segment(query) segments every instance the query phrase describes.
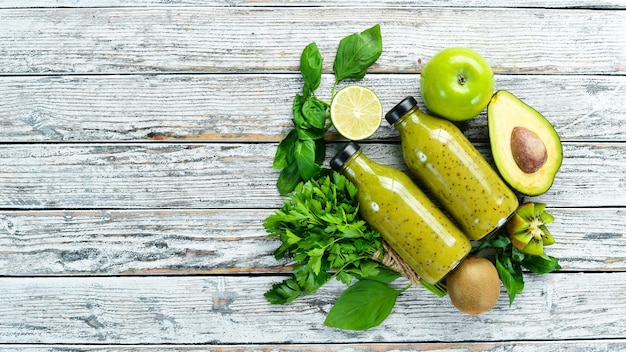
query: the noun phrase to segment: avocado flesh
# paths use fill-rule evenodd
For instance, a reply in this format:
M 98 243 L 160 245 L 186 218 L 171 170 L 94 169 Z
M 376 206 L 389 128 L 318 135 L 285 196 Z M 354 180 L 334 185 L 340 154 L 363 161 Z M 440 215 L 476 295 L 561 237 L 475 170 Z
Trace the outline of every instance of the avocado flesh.
M 554 178 L 562 163 L 562 147 L 560 139 L 555 129 L 543 115 L 523 102 L 508 91 L 500 90 L 493 95 L 487 109 L 489 134 L 492 152 L 496 166 L 503 179 L 514 189 L 523 195 L 534 196 L 543 194 L 552 186 Z M 514 153 L 511 146 L 512 132 L 517 127 L 521 127 L 533 132 L 537 135 L 545 147 L 547 157 L 541 166 L 534 172 L 526 172 L 519 166 L 514 157 Z

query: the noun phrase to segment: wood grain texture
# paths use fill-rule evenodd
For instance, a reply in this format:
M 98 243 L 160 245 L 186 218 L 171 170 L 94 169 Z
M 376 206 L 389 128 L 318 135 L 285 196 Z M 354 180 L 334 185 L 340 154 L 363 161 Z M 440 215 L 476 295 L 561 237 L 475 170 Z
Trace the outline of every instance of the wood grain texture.
M 291 271 L 286 260 L 277 261 L 272 254 L 279 245 L 279 240 L 267 238 L 262 222 L 273 210 L 191 210 L 81 211 L 0 211 L 0 276 L 139 275 L 225 275 L 283 273 Z M 626 271 L 626 255 L 623 249 L 626 232 L 624 221 L 625 212 L 623 208 L 575 209 L 548 208 L 556 220 L 549 227 L 558 242 L 546 249 L 547 253 L 558 258 L 564 271 Z
M 574 10 L 479 8 L 381 8 L 375 11 L 368 8 L 352 8 L 348 17 L 345 10 L 333 7 L 279 8 L 202 7 L 198 8 L 179 7 L 175 8 L 130 8 L 62 9 L 9 9 L 0 11 L 0 22 L 5 30 L 0 31 L 0 74 L 71 74 L 193 72 L 280 72 L 295 71 L 301 50 L 309 42 L 316 41 L 323 54 L 333 57 L 340 39 L 352 33 L 361 31 L 375 23 L 380 23 L 385 41 L 384 53 L 371 70 L 375 72 L 419 72 L 424 61 L 443 48 L 458 45 L 470 46 L 488 58 L 497 73 L 584 74 L 609 74 L 624 75 L 626 71 L 626 15 L 625 11 Z M 325 60 L 325 70 L 329 72 L 333 62 Z M 577 23 L 574 31 L 570 23 Z
M 414 343 L 379 343 L 311 344 L 238 344 L 214 345 L 196 344 L 192 346 L 171 344 L 155 345 L 148 346 L 144 345 L 63 345 L 53 344 L 49 345 L 35 344 L 29 345 L 17 344 L 1 346 L 3 350 L 17 352 L 66 352 L 67 350 L 91 352 L 108 351 L 124 351 L 167 352 L 172 351 L 195 352 L 205 351 L 220 352 L 298 352 L 302 351 L 321 352 L 333 351 L 342 352 L 352 352 L 356 351 L 369 352 L 395 351 L 416 352 L 436 351 L 441 352 L 526 352 L 530 351 L 539 352 L 622 352 L 626 350 L 626 340 L 620 339 L 606 339 L 604 340 L 535 341 L 472 342 L 452 343 Z
M 56 144 L 52 145 L 30 144 L 0 145 L 0 162 L 3 166 L 0 187 L 0 207 L 17 209 L 164 208 L 277 208 L 283 203 L 275 187 L 278 171 L 270 168 L 277 144 L 215 144 L 160 143 L 156 144 Z M 557 207 L 625 206 L 626 145 L 621 143 L 565 143 L 563 164 L 550 191 L 532 199 L 545 202 Z M 374 144 L 365 146 L 362 150 L 374 160 L 406 171 L 399 144 Z M 333 156 L 342 144 L 333 144 L 328 147 L 327 157 Z M 489 159 L 490 152 L 479 144 L 480 151 Z
M 364 6 L 362 1 L 319 0 L 206 0 L 88 0 L 30 0 L 26 2 L 18 0 L 0 0 L 0 8 L 63 7 L 152 7 L 157 6 L 161 7 L 200 6 L 204 7 L 213 6 L 270 6 L 274 7 L 283 6 L 300 6 L 304 7 L 311 6 L 356 7 Z M 369 7 L 377 7 L 428 6 L 435 7 L 512 7 L 561 8 L 580 8 L 613 9 L 626 8 L 626 3 L 622 0 L 604 0 L 600 1 L 584 0 L 564 0 L 554 1 L 542 0 L 526 1 L 522 0 L 514 1 L 496 1 L 474 0 L 470 1 L 454 0 L 444 2 L 433 0 L 375 0 L 366 2 Z
M 331 0 L 31 0 L 0 0 L 0 351 L 199 351 L 557 351 L 626 351 L 626 255 L 624 251 L 626 195 L 626 11 L 625 0 L 494 1 L 376 0 L 367 2 Z M 445 298 L 439 299 L 417 286 L 402 294 L 391 316 L 380 327 L 360 333 L 324 328 L 322 320 L 345 286 L 335 281 L 315 293 L 283 306 L 269 305 L 262 295 L 272 284 L 289 276 L 289 262 L 272 258 L 278 241 L 266 237 L 261 221 L 283 202 L 274 185 L 279 173 L 270 167 L 278 141 L 291 127 L 291 101 L 302 85 L 298 69 L 300 52 L 307 43 L 315 40 L 325 57 L 323 81 L 318 96 L 330 100 L 332 61 L 340 38 L 380 22 L 385 51 L 363 83 L 377 90 L 386 111 L 406 95 L 418 95 L 419 72 L 431 56 L 442 48 L 455 45 L 471 46 L 485 56 L 495 69 L 497 89 L 509 89 L 552 121 L 564 142 L 564 163 L 550 192 L 528 200 L 545 201 L 556 220 L 550 227 L 558 242 L 545 250 L 560 259 L 562 271 L 546 275 L 525 274 L 526 288 L 510 308 L 504 291 L 495 309 L 480 316 L 462 315 Z M 363 144 L 363 149 L 373 160 L 405 170 L 396 131 L 384 122 L 373 138 Z M 484 114 L 460 127 L 489 160 Z M 327 159 L 345 142 L 330 132 Z
M 228 74 L 186 75 L 173 75 L 0 77 L 0 142 L 44 142 L 67 141 L 92 142 L 171 140 L 259 142 L 280 140 L 292 126 L 292 99 L 302 88 L 302 80 L 299 74 L 274 74 L 232 75 Z M 626 76 L 496 75 L 496 89 L 509 90 L 539 111 L 553 123 L 563 141 L 597 141 L 626 142 Z M 414 95 L 425 112 L 419 89 L 419 74 L 371 74 L 359 83 L 376 90 L 386 112 L 407 95 Z M 459 125 L 472 141 L 487 141 L 487 116 L 483 114 L 472 121 Z M 372 140 L 397 140 L 398 132 L 384 120 Z M 317 92 L 320 98 L 329 100 L 334 77 L 326 73 Z M 339 139 L 338 135 L 330 133 L 328 139 Z M 550 92 L 550 99 L 545 99 L 546 92 Z
M 441 299 L 418 287 L 413 288 L 401 295 L 392 313 L 382 325 L 366 332 L 353 332 L 333 329 L 322 326 L 325 315 L 345 286 L 335 281 L 327 285 L 314 294 L 299 299 L 287 305 L 269 305 L 262 296 L 272 283 L 283 278 L 274 276 L 254 277 L 179 277 L 37 278 L 0 278 L 0 342 L 5 343 L 83 344 L 88 343 L 110 344 L 209 343 L 213 344 L 254 343 L 368 343 L 383 341 L 390 343 L 555 340 L 620 338 L 626 327 L 623 318 L 626 314 L 626 273 L 588 273 L 584 274 L 568 274 L 526 275 L 526 288 L 510 308 L 504 293 L 496 307 L 488 313 L 478 316 L 468 316 L 457 311 L 446 298 Z

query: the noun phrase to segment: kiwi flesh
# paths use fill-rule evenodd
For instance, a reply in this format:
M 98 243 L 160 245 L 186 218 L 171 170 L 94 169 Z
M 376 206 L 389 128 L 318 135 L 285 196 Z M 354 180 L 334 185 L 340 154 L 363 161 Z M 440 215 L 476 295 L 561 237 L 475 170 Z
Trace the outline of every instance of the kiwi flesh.
M 516 212 L 506 225 L 507 232 L 513 245 L 525 253 L 533 255 L 542 255 L 544 252 L 544 246 L 554 244 L 555 240 L 545 225 L 554 221 L 554 217 L 545 211 L 546 204 L 542 203 L 537 203 L 529 202 L 519 206 Z

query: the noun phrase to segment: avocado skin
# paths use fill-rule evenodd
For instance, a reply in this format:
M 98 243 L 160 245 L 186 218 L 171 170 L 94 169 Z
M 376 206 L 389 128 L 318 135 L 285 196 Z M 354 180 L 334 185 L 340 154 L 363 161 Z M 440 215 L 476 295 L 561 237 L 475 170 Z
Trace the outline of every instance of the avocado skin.
M 539 112 L 506 90 L 499 90 L 492 97 L 487 109 L 489 136 L 494 162 L 502 178 L 515 190 L 523 195 L 536 196 L 547 192 L 551 187 L 562 162 L 563 155 L 560 137 L 551 123 Z M 521 127 L 533 132 L 540 138 L 546 148 L 546 160 L 535 172 L 529 172 L 522 170 L 515 160 L 511 144 L 511 137 L 516 127 Z

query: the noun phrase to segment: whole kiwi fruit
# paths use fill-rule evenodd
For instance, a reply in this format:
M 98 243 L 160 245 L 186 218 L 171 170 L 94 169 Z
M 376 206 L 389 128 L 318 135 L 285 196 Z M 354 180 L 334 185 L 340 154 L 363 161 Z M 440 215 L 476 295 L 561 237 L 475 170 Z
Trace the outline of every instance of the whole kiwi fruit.
M 499 277 L 496 269 L 490 260 L 480 257 L 469 256 L 462 261 L 446 279 L 448 294 L 453 305 L 459 310 L 464 313 L 472 315 L 480 314 L 491 309 L 497 304 L 501 290 Z

